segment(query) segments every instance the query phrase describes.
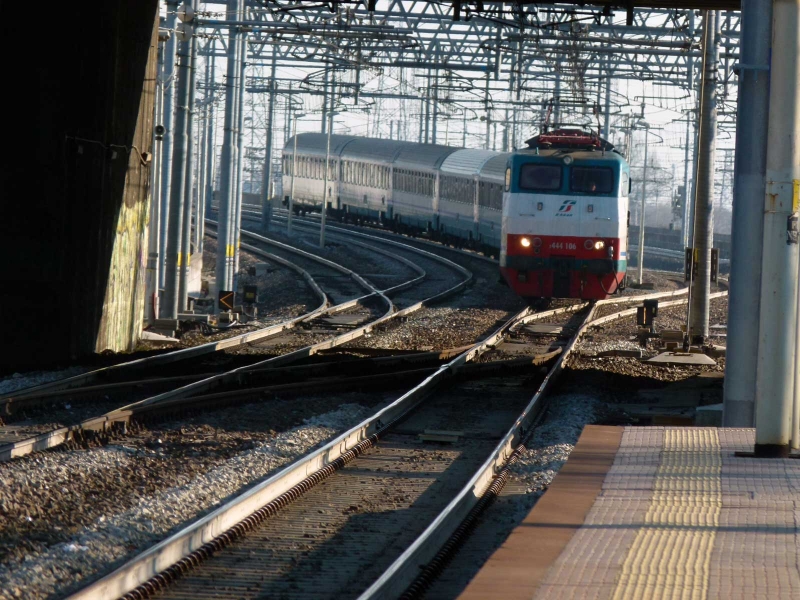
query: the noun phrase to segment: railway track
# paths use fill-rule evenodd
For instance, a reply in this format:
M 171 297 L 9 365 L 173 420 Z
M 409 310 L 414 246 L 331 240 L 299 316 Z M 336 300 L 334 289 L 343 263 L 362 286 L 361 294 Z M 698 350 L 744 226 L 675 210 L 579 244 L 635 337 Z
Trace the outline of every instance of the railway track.
M 602 303 L 589 307 L 568 307 L 536 314 L 521 313 L 488 338 L 449 361 L 420 383 L 350 430 L 255 487 L 76 594 L 74 598 L 112 598 L 129 592 L 134 585 L 146 585 L 130 597 L 144 597 L 178 578 L 178 584 L 164 592 L 164 597 L 185 597 L 196 594 L 199 586 L 213 585 L 215 596 L 223 597 L 226 590 L 240 598 L 260 595 L 318 596 L 323 590 L 331 596 L 398 597 L 413 583 L 412 590 L 427 584 L 414 579 L 422 572 L 430 579 L 447 557 L 436 556 L 454 532 L 463 531 L 462 521 L 496 492 L 505 466 L 532 430 L 550 389 L 577 339 L 593 324 L 593 316 Z M 511 355 L 527 357 L 527 373 L 514 372 L 513 368 L 492 379 L 490 370 L 474 379 L 464 367 L 471 363 L 495 365 L 492 356 L 508 360 Z M 530 364 L 552 361 L 546 375 L 531 371 Z M 167 569 L 170 573 L 148 583 L 149 576 Z M 533 399 L 522 382 L 534 383 Z M 608 321 L 635 308 L 605 316 Z M 615 303 L 639 302 L 642 296 Z M 310 583 L 324 581 L 324 589 Z
M 324 276 L 335 284 L 333 294 L 340 302 L 334 306 L 308 271 L 299 267 L 315 285 L 323 300 L 319 308 L 293 320 L 215 344 L 203 352 L 208 352 L 235 347 L 257 357 L 248 359 L 244 365 L 213 374 L 202 373 L 188 374 L 185 379 L 171 377 L 150 382 L 154 385 L 165 385 L 171 389 L 122 405 L 112 398 L 100 406 L 107 406 L 108 411 L 98 416 L 97 406 L 89 404 L 87 409 L 95 411 L 91 417 L 82 418 L 81 410 L 59 415 L 72 418 L 72 424 L 52 427 L 52 411 L 36 415 L 24 425 L 6 425 L 0 429 L 0 439 L 7 442 L 0 446 L 0 460 L 9 460 L 29 453 L 54 447 L 68 441 L 105 434 L 109 429 L 125 427 L 134 408 L 192 396 L 217 387 L 229 388 L 254 377 L 251 372 L 269 370 L 311 357 L 319 352 L 348 343 L 393 321 L 414 313 L 428 304 L 448 297 L 464 289 L 472 279 L 472 272 L 444 258 L 437 260 L 459 276 L 458 280 L 443 281 L 425 298 L 405 298 L 400 294 L 422 283 L 428 274 L 404 256 L 394 256 L 385 250 L 368 248 L 370 252 L 383 255 L 401 264 L 416 276 L 380 289 L 352 270 L 305 251 L 247 232 L 252 241 L 289 254 L 313 267 L 317 278 Z M 95 373 L 19 392 L 0 399 L 0 407 L 7 416 L 38 406 L 50 406 L 67 398 L 74 398 L 85 392 L 94 397 L 104 389 L 95 386 L 64 394 L 63 390 L 96 380 L 100 373 Z M 159 367 L 197 356 L 199 350 L 193 348 L 100 371 L 105 375 L 127 373 L 144 366 Z M 248 251 L 289 263 L 287 259 L 246 244 Z M 141 388 L 141 381 L 113 382 L 116 387 Z M 350 327 L 341 334 L 341 322 L 325 320 L 342 316 Z M 343 277 L 358 284 L 366 294 L 359 296 L 356 289 L 343 281 Z M 400 309 L 387 294 L 404 299 Z M 301 322 L 310 325 L 307 329 L 296 328 Z M 437 259 L 429 253 L 424 253 L 426 260 Z

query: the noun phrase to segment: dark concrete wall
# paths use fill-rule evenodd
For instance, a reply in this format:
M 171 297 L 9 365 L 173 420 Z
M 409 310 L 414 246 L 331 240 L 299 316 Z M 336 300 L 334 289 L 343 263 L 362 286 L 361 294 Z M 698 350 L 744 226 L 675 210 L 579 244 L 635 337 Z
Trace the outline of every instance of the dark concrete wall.
M 24 3 L 4 3 L 2 38 L 7 59 L 4 63 L 5 96 L 13 108 L 5 110 L 5 156 L 0 173 L 2 216 L 0 223 L 0 301 L 6 369 L 48 365 L 104 349 L 123 350 L 132 348 L 140 332 L 149 191 L 150 166 L 141 160 L 144 153 L 150 153 L 156 68 L 157 1 L 107 0 L 58 7 L 44 19 Z

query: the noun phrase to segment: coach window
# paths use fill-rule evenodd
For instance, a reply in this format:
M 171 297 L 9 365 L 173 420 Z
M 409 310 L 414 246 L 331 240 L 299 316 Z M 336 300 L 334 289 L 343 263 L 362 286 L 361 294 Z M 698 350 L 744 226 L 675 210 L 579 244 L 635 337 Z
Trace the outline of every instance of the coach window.
M 519 186 L 521 190 L 544 191 L 555 191 L 561 189 L 562 173 L 562 167 L 559 165 L 553 165 L 533 163 L 530 163 L 521 165 L 519 179 Z
M 578 167 L 574 166 L 571 168 L 570 185 L 570 191 L 575 192 L 594 194 L 607 194 L 613 191 L 614 178 L 612 169 L 605 167 Z

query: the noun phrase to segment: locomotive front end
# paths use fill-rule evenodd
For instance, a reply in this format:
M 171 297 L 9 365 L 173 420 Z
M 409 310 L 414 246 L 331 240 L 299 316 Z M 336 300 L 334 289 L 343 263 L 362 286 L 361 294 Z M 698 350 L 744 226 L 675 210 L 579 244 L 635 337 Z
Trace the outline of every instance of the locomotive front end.
M 508 284 L 521 296 L 528 299 L 554 298 L 604 299 L 624 288 L 627 259 L 627 230 L 629 171 L 627 163 L 607 142 L 591 136 L 565 135 L 555 132 L 548 136 L 542 135 L 530 141 L 531 149 L 514 153 L 508 161 L 502 221 L 501 271 Z

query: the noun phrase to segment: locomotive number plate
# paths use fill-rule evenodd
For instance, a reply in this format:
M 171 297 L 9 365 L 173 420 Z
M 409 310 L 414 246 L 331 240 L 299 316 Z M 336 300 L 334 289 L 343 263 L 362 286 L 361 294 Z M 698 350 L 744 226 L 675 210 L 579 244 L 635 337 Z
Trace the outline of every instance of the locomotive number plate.
M 574 243 L 568 242 L 551 242 L 549 248 L 552 249 L 564 250 L 562 249 L 571 250 L 576 250 L 578 246 Z

